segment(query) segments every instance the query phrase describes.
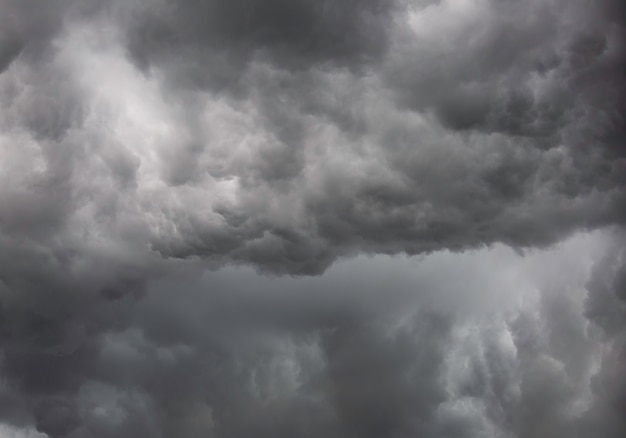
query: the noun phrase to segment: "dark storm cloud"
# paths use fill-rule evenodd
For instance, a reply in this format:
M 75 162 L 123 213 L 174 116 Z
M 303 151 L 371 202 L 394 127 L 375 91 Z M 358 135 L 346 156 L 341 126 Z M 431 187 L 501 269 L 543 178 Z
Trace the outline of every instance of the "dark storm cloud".
M 97 335 L 99 349 L 90 366 L 83 366 L 84 381 L 79 391 L 29 399 L 41 429 L 49 431 L 69 431 L 67 436 L 213 436 L 224 437 L 289 435 L 345 437 L 410 435 L 463 437 L 492 436 L 548 437 L 578 429 L 578 417 L 593 425 L 594 418 L 587 408 L 589 378 L 600 347 L 586 331 L 582 310 L 586 291 L 580 288 L 586 277 L 581 259 L 568 254 L 589 254 L 596 238 L 566 243 L 563 248 L 544 255 L 529 256 L 530 266 L 520 268 L 526 259 L 504 248 L 467 255 L 436 254 L 419 263 L 405 259 L 397 261 L 381 258 L 343 263 L 323 277 L 279 281 L 256 276 L 251 270 L 233 269 L 207 274 L 193 283 L 186 279 L 155 283 L 141 301 L 127 297 L 101 305 L 98 315 L 109 323 Z M 596 421 L 609 428 L 608 417 L 615 414 L 613 407 L 591 403 L 603 416 Z M 564 270 L 578 272 L 566 285 L 557 273 Z M 555 282 L 562 288 L 535 293 L 534 289 Z
M 231 56 L 269 56 L 272 61 L 291 67 L 307 67 L 320 63 L 327 63 L 350 66 L 381 54 L 385 47 L 389 20 L 395 2 L 390 0 L 369 0 L 365 1 L 343 0 L 334 2 L 303 0 L 292 1 L 278 0 L 263 1 L 253 0 L 240 0 L 228 2 L 219 0 L 205 2 L 193 0 L 184 0 L 175 2 L 155 2 L 145 15 L 138 18 L 129 35 L 130 50 L 138 60 L 148 63 L 162 61 L 166 62 L 189 61 L 184 57 L 194 54 L 199 56 L 198 62 L 209 61 L 214 50 L 227 59 Z M 204 65 L 195 65 L 200 68 L 195 72 L 198 79 L 213 72 Z
M 540 3 L 443 2 L 408 9 L 420 19 L 406 19 L 399 7 L 388 25 L 392 37 L 387 55 L 369 64 L 369 71 L 383 70 L 383 81 L 341 69 L 328 71 L 327 63 L 313 56 L 306 61 L 310 71 L 293 71 L 279 60 L 264 57 L 249 59 L 232 75 L 241 83 L 233 104 L 242 99 L 252 103 L 259 116 L 241 121 L 230 129 L 253 123 L 268 137 L 257 143 L 243 132 L 236 149 L 249 150 L 239 142 L 254 144 L 244 157 L 234 152 L 223 166 L 208 164 L 217 158 L 210 148 L 194 143 L 165 166 L 178 182 L 198 183 L 202 168 L 195 164 L 205 156 L 209 173 L 218 178 L 236 178 L 242 191 L 239 204 L 214 206 L 226 228 L 218 232 L 186 212 L 173 220 L 184 225 L 174 234 L 159 235 L 153 247 L 164 255 L 185 258 L 198 254 L 229 253 L 234 260 L 250 261 L 271 272 L 312 273 L 321 271 L 338 256 L 356 251 L 421 253 L 442 247 L 460 248 L 498 241 L 524 246 L 550 243 L 579 226 L 592 227 L 622 221 L 624 212 L 621 102 L 624 53 L 621 43 L 622 23 L 601 8 L 587 10 L 580 5 L 551 6 Z M 403 98 L 419 100 L 411 108 L 428 112 L 431 107 L 445 128 L 395 107 L 385 86 Z M 276 47 L 263 37 L 248 40 L 248 32 L 240 33 L 247 51 Z M 207 76 L 215 64 L 192 51 Z M 179 62 L 157 64 L 169 79 Z M 278 211 L 293 210 L 288 219 L 267 208 L 273 204 Z M 293 37 L 285 44 L 297 46 L 301 40 Z M 323 19 L 311 12 L 307 15 L 311 21 Z M 269 200 L 264 206 L 253 203 L 260 198 Z M 199 84 L 190 88 L 213 89 Z M 438 32 L 439 24 L 450 32 Z M 221 37 L 215 39 L 230 48 Z M 187 121 L 198 114 L 186 114 Z
M 19 178 L 36 177 L 41 188 L 5 189 L 3 215 L 9 227 L 16 227 L 23 212 L 41 211 L 41 226 L 64 225 L 76 219 L 93 234 L 131 235 L 164 257 L 213 259 L 257 264 L 261 269 L 278 273 L 319 274 L 338 257 L 360 251 L 422 253 L 445 247 L 459 249 L 500 241 L 524 247 L 551 243 L 579 227 L 589 228 L 623 221 L 624 161 L 621 150 L 621 71 L 624 64 L 621 22 L 602 9 L 573 4 L 551 6 L 540 2 L 448 2 L 413 5 L 388 2 L 295 2 L 205 3 L 156 1 L 92 7 L 79 2 L 59 18 L 41 18 L 35 7 L 9 5 L 22 29 L 49 27 L 47 40 L 25 31 L 25 40 L 52 41 L 45 57 L 19 56 L 6 67 L 4 85 L 7 141 L 20 150 L 15 159 L 28 169 L 36 150 L 44 171 Z M 192 83 L 195 73 L 208 80 L 215 73 L 239 85 Z M 398 105 L 394 95 L 408 101 L 409 109 Z M 304 67 L 295 69 L 287 62 L 302 60 Z M 371 48 L 377 55 L 363 60 Z
M 589 293 L 585 310 L 586 315 L 601 331 L 602 336 L 607 342 L 600 371 L 594 378 L 593 389 L 598 401 L 589 416 L 587 427 L 590 431 L 594 429 L 609 437 L 620 437 L 626 429 L 626 422 L 620 413 L 626 408 L 626 323 L 625 275 L 626 271 L 625 237 L 623 231 L 614 233 L 614 239 L 605 256 L 595 266 L 587 287 Z
M 401 288 L 392 281 L 370 295 L 312 289 L 305 299 L 266 288 L 257 296 L 248 292 L 255 277 L 231 295 L 214 292 L 208 302 L 193 294 L 187 306 L 171 296 L 142 300 L 146 284 L 170 275 L 194 276 L 200 269 L 244 264 L 269 274 L 320 275 L 338 259 L 360 253 L 421 254 L 448 249 L 459 251 L 502 242 L 521 249 L 550 245 L 578 230 L 624 224 L 626 212 L 624 133 L 624 7 L 617 1 L 381 1 L 179 1 L 1 0 L 0 5 L 0 335 L 1 351 L 0 420 L 18 427 L 33 424 L 52 437 L 163 436 L 399 436 L 416 433 L 444 436 L 514 433 L 520 436 L 549 436 L 577 425 L 559 406 L 578 398 L 594 348 L 581 330 L 580 310 L 560 293 L 538 305 L 548 336 L 530 331 L 528 344 L 512 346 L 498 334 L 528 330 L 535 322 L 502 320 L 497 329 L 479 328 L 481 351 L 471 358 L 470 372 L 442 389 L 440 369 L 454 369 L 446 355 L 464 328 L 458 308 L 489 306 L 481 284 L 473 285 L 472 300 L 455 295 L 430 302 L 403 320 L 398 313 L 405 296 L 381 301 L 381 291 Z M 599 273 L 591 283 L 586 316 L 600 327 L 609 350 L 597 378 L 597 400 L 585 425 L 600 424 L 616 436 L 621 431 L 608 406 L 623 397 L 611 382 L 623 375 L 617 364 L 623 336 L 623 274 L 618 270 L 609 286 Z M 439 276 L 423 288 L 438 291 Z M 194 304 L 216 308 L 204 315 Z M 520 377 L 519 392 L 506 385 Z M 557 345 L 566 338 L 572 349 Z
M 432 110 L 443 124 L 453 129 L 498 132 L 537 138 L 553 136 L 569 126 L 586 122 L 577 119 L 576 107 L 594 108 L 609 118 L 604 129 L 623 131 L 624 122 L 619 113 L 619 96 L 623 96 L 624 47 L 623 42 L 623 13 L 615 13 L 619 2 L 607 1 L 591 6 L 582 2 L 544 2 L 540 1 L 506 2 L 446 2 L 441 6 L 429 8 L 414 17 L 412 25 L 420 38 L 407 37 L 407 41 L 400 40 L 389 70 L 389 80 L 396 86 L 399 98 L 418 110 Z M 446 30 L 436 34 L 430 30 L 439 25 Z

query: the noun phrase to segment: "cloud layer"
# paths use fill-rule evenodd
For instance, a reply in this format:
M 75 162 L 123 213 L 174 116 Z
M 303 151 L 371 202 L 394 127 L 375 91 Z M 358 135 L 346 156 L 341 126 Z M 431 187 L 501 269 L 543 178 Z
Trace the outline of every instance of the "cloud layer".
M 621 437 L 625 426 L 620 414 L 624 398 L 624 300 L 619 296 L 623 257 L 623 237 L 605 232 L 578 236 L 551 250 L 522 255 L 502 246 L 460 254 L 438 252 L 421 260 L 377 256 L 338 263 L 323 277 L 280 279 L 262 278 L 249 269 L 233 268 L 207 273 L 193 281 L 186 278 L 153 281 L 143 299 L 126 296 L 82 311 L 82 319 L 66 325 L 64 336 L 53 339 L 50 330 L 37 332 L 33 321 L 28 338 L 6 344 L 2 373 L 8 380 L 0 395 L 4 422 L 19 430 L 34 424 L 50 436 L 86 437 L 179 436 L 186 437 L 295 436 L 361 437 L 365 436 L 548 437 L 559 435 Z
M 0 418 L 9 428 L 34 427 L 52 437 L 107 436 L 551 436 L 599 428 L 617 437 L 624 426 L 611 412 L 625 403 L 623 234 L 626 219 L 624 8 L 618 0 L 0 0 Z M 507 252 L 499 243 L 521 250 L 546 247 L 590 230 L 603 229 L 590 275 L 568 283 L 565 272 L 539 287 L 532 305 L 513 304 L 527 294 L 497 272 L 499 264 L 489 257 L 506 252 L 513 267 L 527 260 Z M 426 267 L 445 255 L 451 259 L 433 276 L 411 278 L 424 292 L 403 294 L 395 272 L 376 291 L 357 277 L 377 281 L 366 270 L 347 274 L 345 287 L 323 278 L 306 295 L 279 288 L 306 288 L 316 280 L 276 280 L 272 284 L 245 271 L 247 266 L 269 275 L 324 274 L 339 259 L 365 254 L 423 256 Z M 467 257 L 446 252 L 473 250 L 496 244 L 494 252 L 470 252 L 497 265 L 479 274 L 464 271 L 465 278 L 478 278 L 465 294 L 459 285 L 445 286 L 449 274 Z M 213 288 L 203 269 L 245 269 Z M 492 323 L 486 315 L 491 299 L 499 302 Z M 532 283 L 548 274 L 523 271 Z M 501 295 L 480 281 L 504 285 Z M 551 253 L 556 264 L 566 253 Z

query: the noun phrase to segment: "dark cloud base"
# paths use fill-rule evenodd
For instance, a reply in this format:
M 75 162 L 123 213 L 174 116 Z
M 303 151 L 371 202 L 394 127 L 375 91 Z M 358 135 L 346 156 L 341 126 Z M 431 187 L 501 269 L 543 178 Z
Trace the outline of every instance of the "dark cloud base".
M 5 423 L 14 427 L 33 425 L 50 436 L 95 437 L 168 436 L 336 436 L 484 436 L 549 437 L 557 435 L 621 437 L 625 426 L 620 415 L 624 398 L 624 301 L 620 294 L 623 271 L 623 236 L 606 232 L 566 241 L 561 248 L 522 256 L 502 247 L 459 255 L 442 252 L 421 260 L 378 258 L 343 262 L 324 276 L 307 279 L 270 279 L 238 267 L 210 273 L 191 282 L 188 278 L 154 282 L 145 297 L 104 301 L 68 326 L 63 337 L 34 339 L 35 329 L 30 327 L 30 345 L 23 336 L 18 344 L 6 344 L 2 371 L 9 384 L 3 385 L 0 399 Z M 565 281 L 560 273 L 565 269 L 577 273 Z M 595 261 L 589 273 L 585 267 L 590 256 Z M 89 337 L 80 334 L 97 325 Z
M 0 0 L 0 425 L 37 430 L 51 437 L 326 436 L 330 437 L 477 436 L 512 437 L 625 436 L 620 412 L 626 409 L 624 229 L 626 222 L 625 76 L 625 8 L 620 1 L 538 0 L 354 1 L 271 0 L 191 1 Z M 486 258 L 502 244 L 532 254 L 511 264 L 534 260 L 532 253 L 599 228 L 603 256 L 579 255 L 596 260 L 589 276 L 568 282 L 567 271 L 541 286 L 533 304 L 488 320 L 490 280 L 464 288 L 446 283 L 464 254 L 430 276 L 410 278 L 420 292 L 405 294 L 401 271 L 379 272 L 389 281 L 378 283 L 365 269 L 333 280 L 333 263 L 360 254 L 415 255 L 427 266 L 452 251 Z M 228 281 L 204 270 L 239 269 Z M 508 284 L 495 269 L 481 277 Z M 512 287 L 505 301 L 527 295 Z M 569 257 L 551 248 L 555 264 Z M 278 279 L 250 276 L 248 267 Z M 319 280 L 290 278 L 322 274 Z

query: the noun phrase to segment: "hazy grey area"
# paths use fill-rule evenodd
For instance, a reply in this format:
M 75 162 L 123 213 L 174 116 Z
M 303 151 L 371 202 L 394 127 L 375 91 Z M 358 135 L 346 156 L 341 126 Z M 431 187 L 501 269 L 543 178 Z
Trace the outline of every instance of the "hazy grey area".
M 619 0 L 228 0 L 0 0 L 0 436 L 66 438 L 151 437 L 366 437 L 623 438 L 626 433 L 626 275 L 625 8 Z

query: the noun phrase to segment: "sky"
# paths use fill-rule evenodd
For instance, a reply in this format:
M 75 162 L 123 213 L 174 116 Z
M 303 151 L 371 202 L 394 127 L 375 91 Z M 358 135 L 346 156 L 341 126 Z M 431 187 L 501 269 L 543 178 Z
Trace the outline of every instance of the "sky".
M 245 438 L 250 437 L 423 438 L 623 438 L 626 434 L 626 37 L 626 6 L 615 0 L 0 0 L 0 438 Z

